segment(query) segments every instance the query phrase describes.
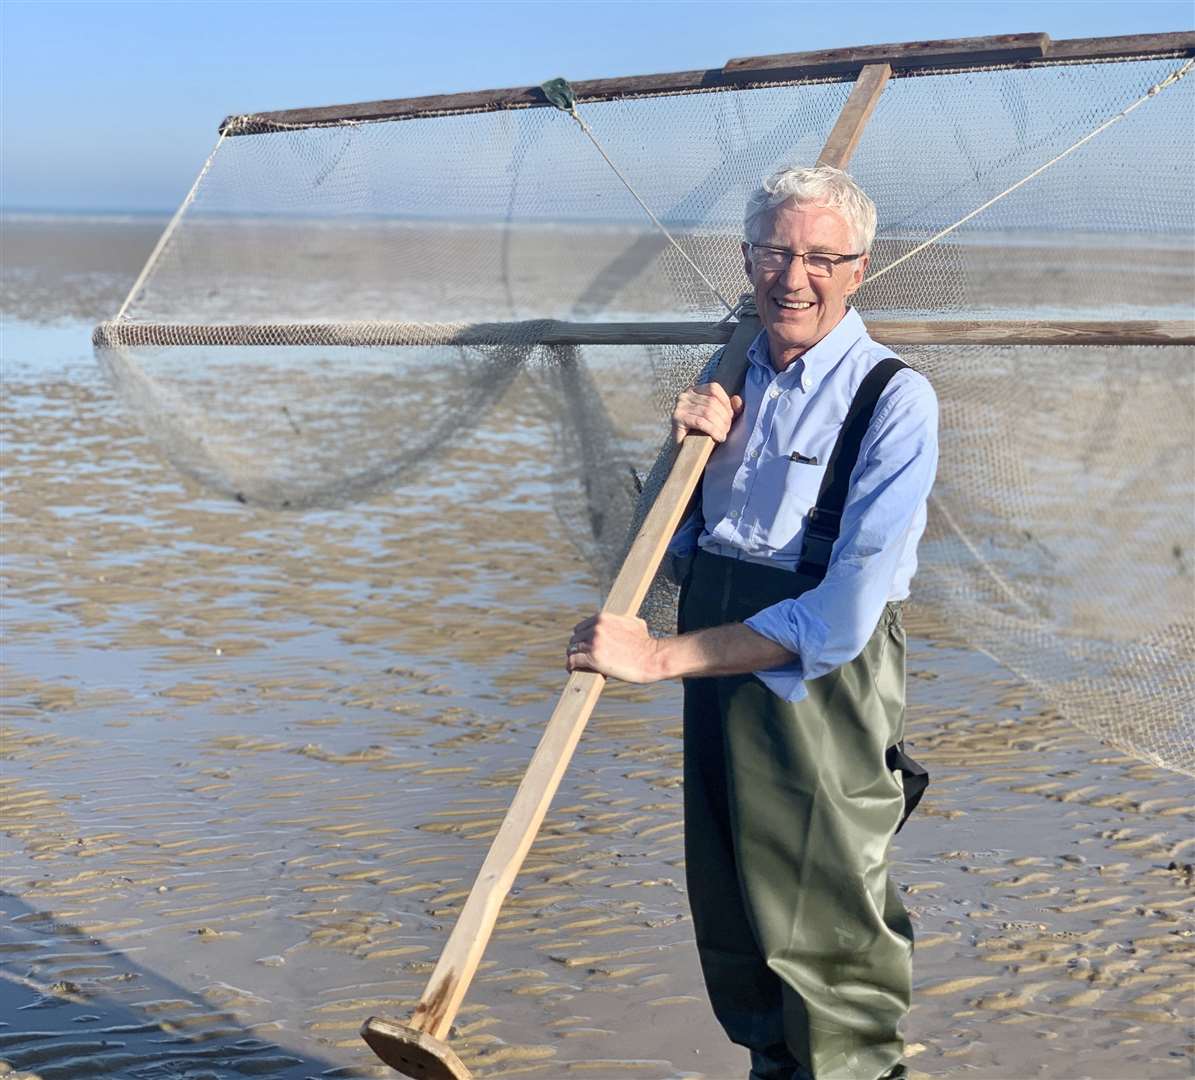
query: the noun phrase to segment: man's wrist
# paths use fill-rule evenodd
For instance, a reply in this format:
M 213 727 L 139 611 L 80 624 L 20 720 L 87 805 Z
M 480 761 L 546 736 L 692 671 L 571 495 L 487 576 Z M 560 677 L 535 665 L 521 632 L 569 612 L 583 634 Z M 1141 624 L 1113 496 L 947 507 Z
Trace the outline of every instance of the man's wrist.
M 649 672 L 653 681 L 659 681 L 677 677 L 681 674 L 677 666 L 677 650 L 680 643 L 677 636 L 652 638 L 653 647 L 649 664 Z
M 698 674 L 701 668 L 701 656 L 699 636 L 704 631 L 698 631 L 693 633 L 673 634 L 665 638 L 653 638 L 656 648 L 652 650 L 651 663 L 651 671 L 652 679 L 685 679 L 686 676 Z
M 669 634 L 668 638 L 651 638 L 652 648 L 648 668 L 653 683 L 666 679 L 680 679 L 689 673 L 685 666 L 686 645 L 692 645 L 678 634 Z

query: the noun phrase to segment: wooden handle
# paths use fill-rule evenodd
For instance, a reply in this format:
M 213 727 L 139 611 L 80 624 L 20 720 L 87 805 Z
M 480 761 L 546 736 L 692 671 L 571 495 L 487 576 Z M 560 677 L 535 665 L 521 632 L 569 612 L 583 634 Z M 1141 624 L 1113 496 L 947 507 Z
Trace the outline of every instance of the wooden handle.
M 892 69 L 888 63 L 873 63 L 864 67 L 856 81 L 846 104 L 840 113 L 818 160 L 818 165 L 828 165 L 844 169 L 855 151 L 864 129 L 891 75 Z
M 441 1039 L 445 1039 L 488 943 L 501 906 L 521 866 L 574 753 L 581 734 L 606 682 L 602 675 L 575 671 L 569 678 L 427 986 L 409 1025 Z M 602 610 L 623 615 L 636 613 L 716 443 L 706 435 L 690 435 L 685 439 L 662 488 L 637 535 Z
M 488 943 L 501 906 L 519 870 L 572 757 L 581 734 L 604 685 L 604 677 L 595 673 L 573 672 L 569 678 L 506 815 L 411 1020 L 411 1026 L 441 1039 L 445 1039 Z

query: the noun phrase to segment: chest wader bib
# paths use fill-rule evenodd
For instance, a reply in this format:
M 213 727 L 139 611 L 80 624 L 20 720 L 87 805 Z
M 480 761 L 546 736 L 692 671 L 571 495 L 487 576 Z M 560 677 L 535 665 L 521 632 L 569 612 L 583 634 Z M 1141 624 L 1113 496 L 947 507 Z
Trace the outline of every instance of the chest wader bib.
M 686 874 L 697 945 L 712 1007 L 731 1040 L 752 1050 L 752 1080 L 867 1080 L 902 1075 L 903 1040 L 896 1029 L 910 1007 L 913 927 L 886 870 L 887 847 L 906 814 L 924 787 L 924 771 L 897 749 L 904 735 L 905 639 L 898 605 L 889 603 L 860 656 L 806 685 L 808 696 L 795 704 L 780 699 L 753 675 L 684 680 L 684 779 Z M 699 552 L 680 595 L 679 628 L 682 632 L 741 621 L 765 607 L 813 588 L 824 576 L 851 470 L 883 384 L 904 365 L 894 359 L 863 381 L 843 428 L 826 476 L 797 572 Z M 836 509 L 831 490 L 844 471 Z

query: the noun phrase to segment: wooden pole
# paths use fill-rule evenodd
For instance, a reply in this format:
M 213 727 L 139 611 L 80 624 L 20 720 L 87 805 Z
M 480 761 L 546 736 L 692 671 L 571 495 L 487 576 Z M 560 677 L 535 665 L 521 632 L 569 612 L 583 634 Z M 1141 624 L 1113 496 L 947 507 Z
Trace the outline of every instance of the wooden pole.
M 892 73 L 891 65 L 885 62 L 869 65 L 863 68 L 848 99 L 835 124 L 818 160 L 818 165 L 830 165 L 842 169 L 852 156 L 867 124 Z
M 500 909 L 548 809 L 604 685 L 603 675 L 576 671 L 570 675 L 561 696 L 423 994 L 407 1026 L 376 1017 L 366 1021 L 360 1033 L 379 1057 L 406 1075 L 426 1080 L 461 1080 L 463 1067 L 445 1040 L 488 943 Z M 601 610 L 622 615 L 636 614 L 716 444 L 710 436 L 691 434 L 682 442 L 667 478 L 637 534 Z M 848 126 L 836 125 L 821 158 L 840 167 L 845 165 L 871 110 L 863 102 L 875 103 L 877 72 L 858 82 L 843 111 L 854 118 Z M 757 318 L 741 319 L 714 378 L 730 393 L 737 393 L 745 376 L 747 347 L 760 328 Z
M 103 323 L 93 333 L 93 343 L 100 347 L 188 345 L 218 347 L 409 347 L 518 344 L 558 346 L 597 345 L 723 345 L 728 341 L 736 323 L 690 321 L 589 323 L 547 320 L 499 323 L 369 323 L 220 325 Z M 1195 320 L 1064 321 L 1060 320 L 868 320 L 868 333 L 876 340 L 891 346 L 914 345 L 1195 345 Z

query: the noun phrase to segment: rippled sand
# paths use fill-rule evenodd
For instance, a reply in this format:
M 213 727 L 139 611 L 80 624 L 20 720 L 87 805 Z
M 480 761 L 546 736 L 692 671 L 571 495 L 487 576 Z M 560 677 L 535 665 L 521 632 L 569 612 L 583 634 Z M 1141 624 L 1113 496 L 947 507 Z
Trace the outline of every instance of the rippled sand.
M 0 1059 L 16 1076 L 160 1078 L 387 1076 L 355 1034 L 370 1013 L 404 1016 L 417 999 L 561 685 L 566 629 L 598 599 L 591 572 L 564 536 L 544 483 L 551 443 L 524 418 L 517 388 L 417 484 L 347 511 L 278 516 L 206 497 L 160 463 L 121 412 L 90 361 L 86 323 L 8 326 L 4 341 L 6 647 L 3 678 Z M 1190 1075 L 1193 801 L 1187 780 L 1107 751 L 1046 712 L 1008 675 L 922 624 L 911 645 L 910 737 L 935 778 L 925 805 L 899 838 L 893 863 L 918 927 L 916 1003 L 909 1024 L 911 1064 L 926 1076 L 1179 1078 Z M 742 1077 L 745 1055 L 722 1040 L 701 989 L 685 901 L 681 841 L 679 691 L 664 687 L 607 691 L 510 899 L 452 1038 L 459 1055 L 482 1077 Z

